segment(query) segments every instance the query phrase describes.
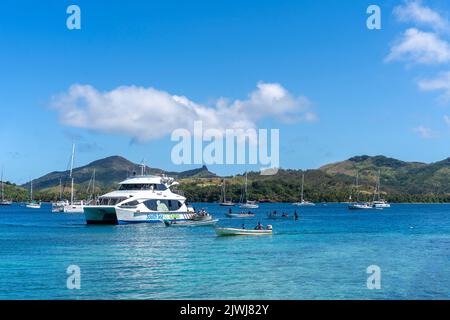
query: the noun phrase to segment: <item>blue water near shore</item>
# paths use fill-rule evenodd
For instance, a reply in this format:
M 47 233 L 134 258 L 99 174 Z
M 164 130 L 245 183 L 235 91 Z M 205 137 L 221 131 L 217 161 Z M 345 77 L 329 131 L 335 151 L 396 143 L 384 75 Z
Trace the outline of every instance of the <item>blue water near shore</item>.
M 83 214 L 52 214 L 47 204 L 38 210 L 16 205 L 0 208 L 0 299 L 439 299 L 449 299 L 450 292 L 450 205 L 428 205 L 394 204 L 391 209 L 368 211 L 349 211 L 344 204 L 332 204 L 298 208 L 300 221 L 275 221 L 265 218 L 269 210 L 293 212 L 295 208 L 289 204 L 262 204 L 255 219 L 228 219 L 223 214 L 229 209 L 213 204 L 196 204 L 197 208 L 204 207 L 220 219 L 220 225 L 253 227 L 258 221 L 273 224 L 274 232 L 273 236 L 253 237 L 217 237 L 212 227 L 184 228 L 167 228 L 163 226 L 146 224 L 113 226 L 86 226 Z M 81 270 L 81 290 L 69 290 L 66 286 L 68 265 L 78 265 Z M 381 267 L 381 290 L 367 289 L 367 268 L 370 264 Z

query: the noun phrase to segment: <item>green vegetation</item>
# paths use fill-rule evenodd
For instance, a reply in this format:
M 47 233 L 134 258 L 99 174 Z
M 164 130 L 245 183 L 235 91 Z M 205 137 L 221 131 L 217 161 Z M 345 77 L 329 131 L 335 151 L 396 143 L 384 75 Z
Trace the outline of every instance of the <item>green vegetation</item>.
M 305 199 L 315 202 L 347 202 L 351 193 L 355 199 L 355 182 L 356 172 L 359 172 L 360 192 L 359 199 L 363 201 L 372 199 L 378 172 L 381 171 L 381 183 L 382 197 L 391 202 L 425 202 L 432 203 L 450 202 L 450 158 L 439 162 L 429 164 L 414 162 L 406 162 L 382 156 L 357 156 L 341 162 L 326 165 L 318 169 L 305 171 Z M 86 189 L 94 169 L 96 170 L 96 194 L 102 194 L 115 189 L 116 184 L 134 172 L 140 173 L 139 166 L 121 157 L 116 156 L 99 160 L 83 167 L 74 169 L 74 174 L 78 199 L 87 198 Z M 249 199 L 270 202 L 294 202 L 299 200 L 300 194 L 302 170 L 279 170 L 275 176 L 264 176 L 254 171 L 249 174 Z M 181 183 L 178 187 L 191 202 L 215 202 L 220 200 L 222 180 L 204 166 L 197 169 L 181 172 L 168 172 L 153 168 L 146 168 L 146 173 L 157 174 L 166 174 L 175 178 Z M 59 179 L 66 183 L 64 195 L 69 199 L 68 171 L 51 173 L 34 181 L 35 199 L 45 201 L 53 201 L 59 197 Z M 244 180 L 242 174 L 227 178 L 227 198 L 238 203 Z M 29 185 L 17 186 L 6 183 L 5 188 L 6 197 L 18 201 L 26 201 L 29 197 Z

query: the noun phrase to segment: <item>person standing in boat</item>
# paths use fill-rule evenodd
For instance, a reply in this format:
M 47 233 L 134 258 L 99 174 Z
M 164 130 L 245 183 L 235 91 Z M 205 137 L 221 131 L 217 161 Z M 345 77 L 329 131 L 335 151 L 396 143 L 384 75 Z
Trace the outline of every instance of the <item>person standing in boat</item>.
M 256 225 L 255 230 L 263 230 L 263 226 L 262 226 L 261 222 L 258 222 L 257 227 Z

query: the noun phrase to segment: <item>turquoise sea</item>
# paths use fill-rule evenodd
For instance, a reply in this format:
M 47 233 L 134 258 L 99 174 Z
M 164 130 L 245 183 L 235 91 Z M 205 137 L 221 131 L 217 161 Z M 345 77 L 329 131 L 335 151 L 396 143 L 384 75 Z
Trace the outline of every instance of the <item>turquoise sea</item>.
M 429 205 L 395 204 L 390 209 L 369 211 L 349 211 L 344 204 L 320 204 L 314 207 L 297 208 L 289 204 L 262 204 L 255 219 L 228 219 L 223 214 L 229 209 L 213 204 L 193 204 L 197 209 L 204 208 L 220 219 L 220 226 L 253 226 L 258 222 L 273 224 L 273 236 L 251 237 L 217 237 L 212 227 L 184 228 L 167 228 L 162 225 L 140 224 L 113 226 L 86 226 L 83 214 L 53 214 L 47 204 L 38 210 L 28 209 L 22 206 L 0 207 L 0 299 L 446 299 L 450 298 L 450 205 Z M 369 290 L 366 285 L 368 276 L 366 268 L 375 264 L 381 268 L 381 289 Z M 71 290 L 66 287 L 68 265 L 78 265 L 81 271 L 81 288 Z M 293 212 L 296 208 L 300 215 L 299 221 L 277 221 L 265 219 L 269 210 Z

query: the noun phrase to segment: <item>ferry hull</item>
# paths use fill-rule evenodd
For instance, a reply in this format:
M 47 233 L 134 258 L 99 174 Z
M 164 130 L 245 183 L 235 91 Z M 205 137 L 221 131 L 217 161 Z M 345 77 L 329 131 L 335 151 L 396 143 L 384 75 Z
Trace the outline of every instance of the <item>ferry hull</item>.
M 116 208 L 113 206 L 85 206 L 83 209 L 87 225 L 88 224 L 118 224 L 116 212 Z
M 82 205 L 66 205 L 68 206 L 64 206 L 62 212 L 69 213 L 83 213 L 84 211 L 84 206 Z
M 132 210 L 129 210 L 117 208 L 116 210 L 117 220 L 118 224 L 146 223 L 162 223 L 167 220 L 174 221 L 172 220 L 181 221 L 188 221 L 193 219 L 195 215 L 194 213 L 184 212 L 148 212 L 136 212 Z

